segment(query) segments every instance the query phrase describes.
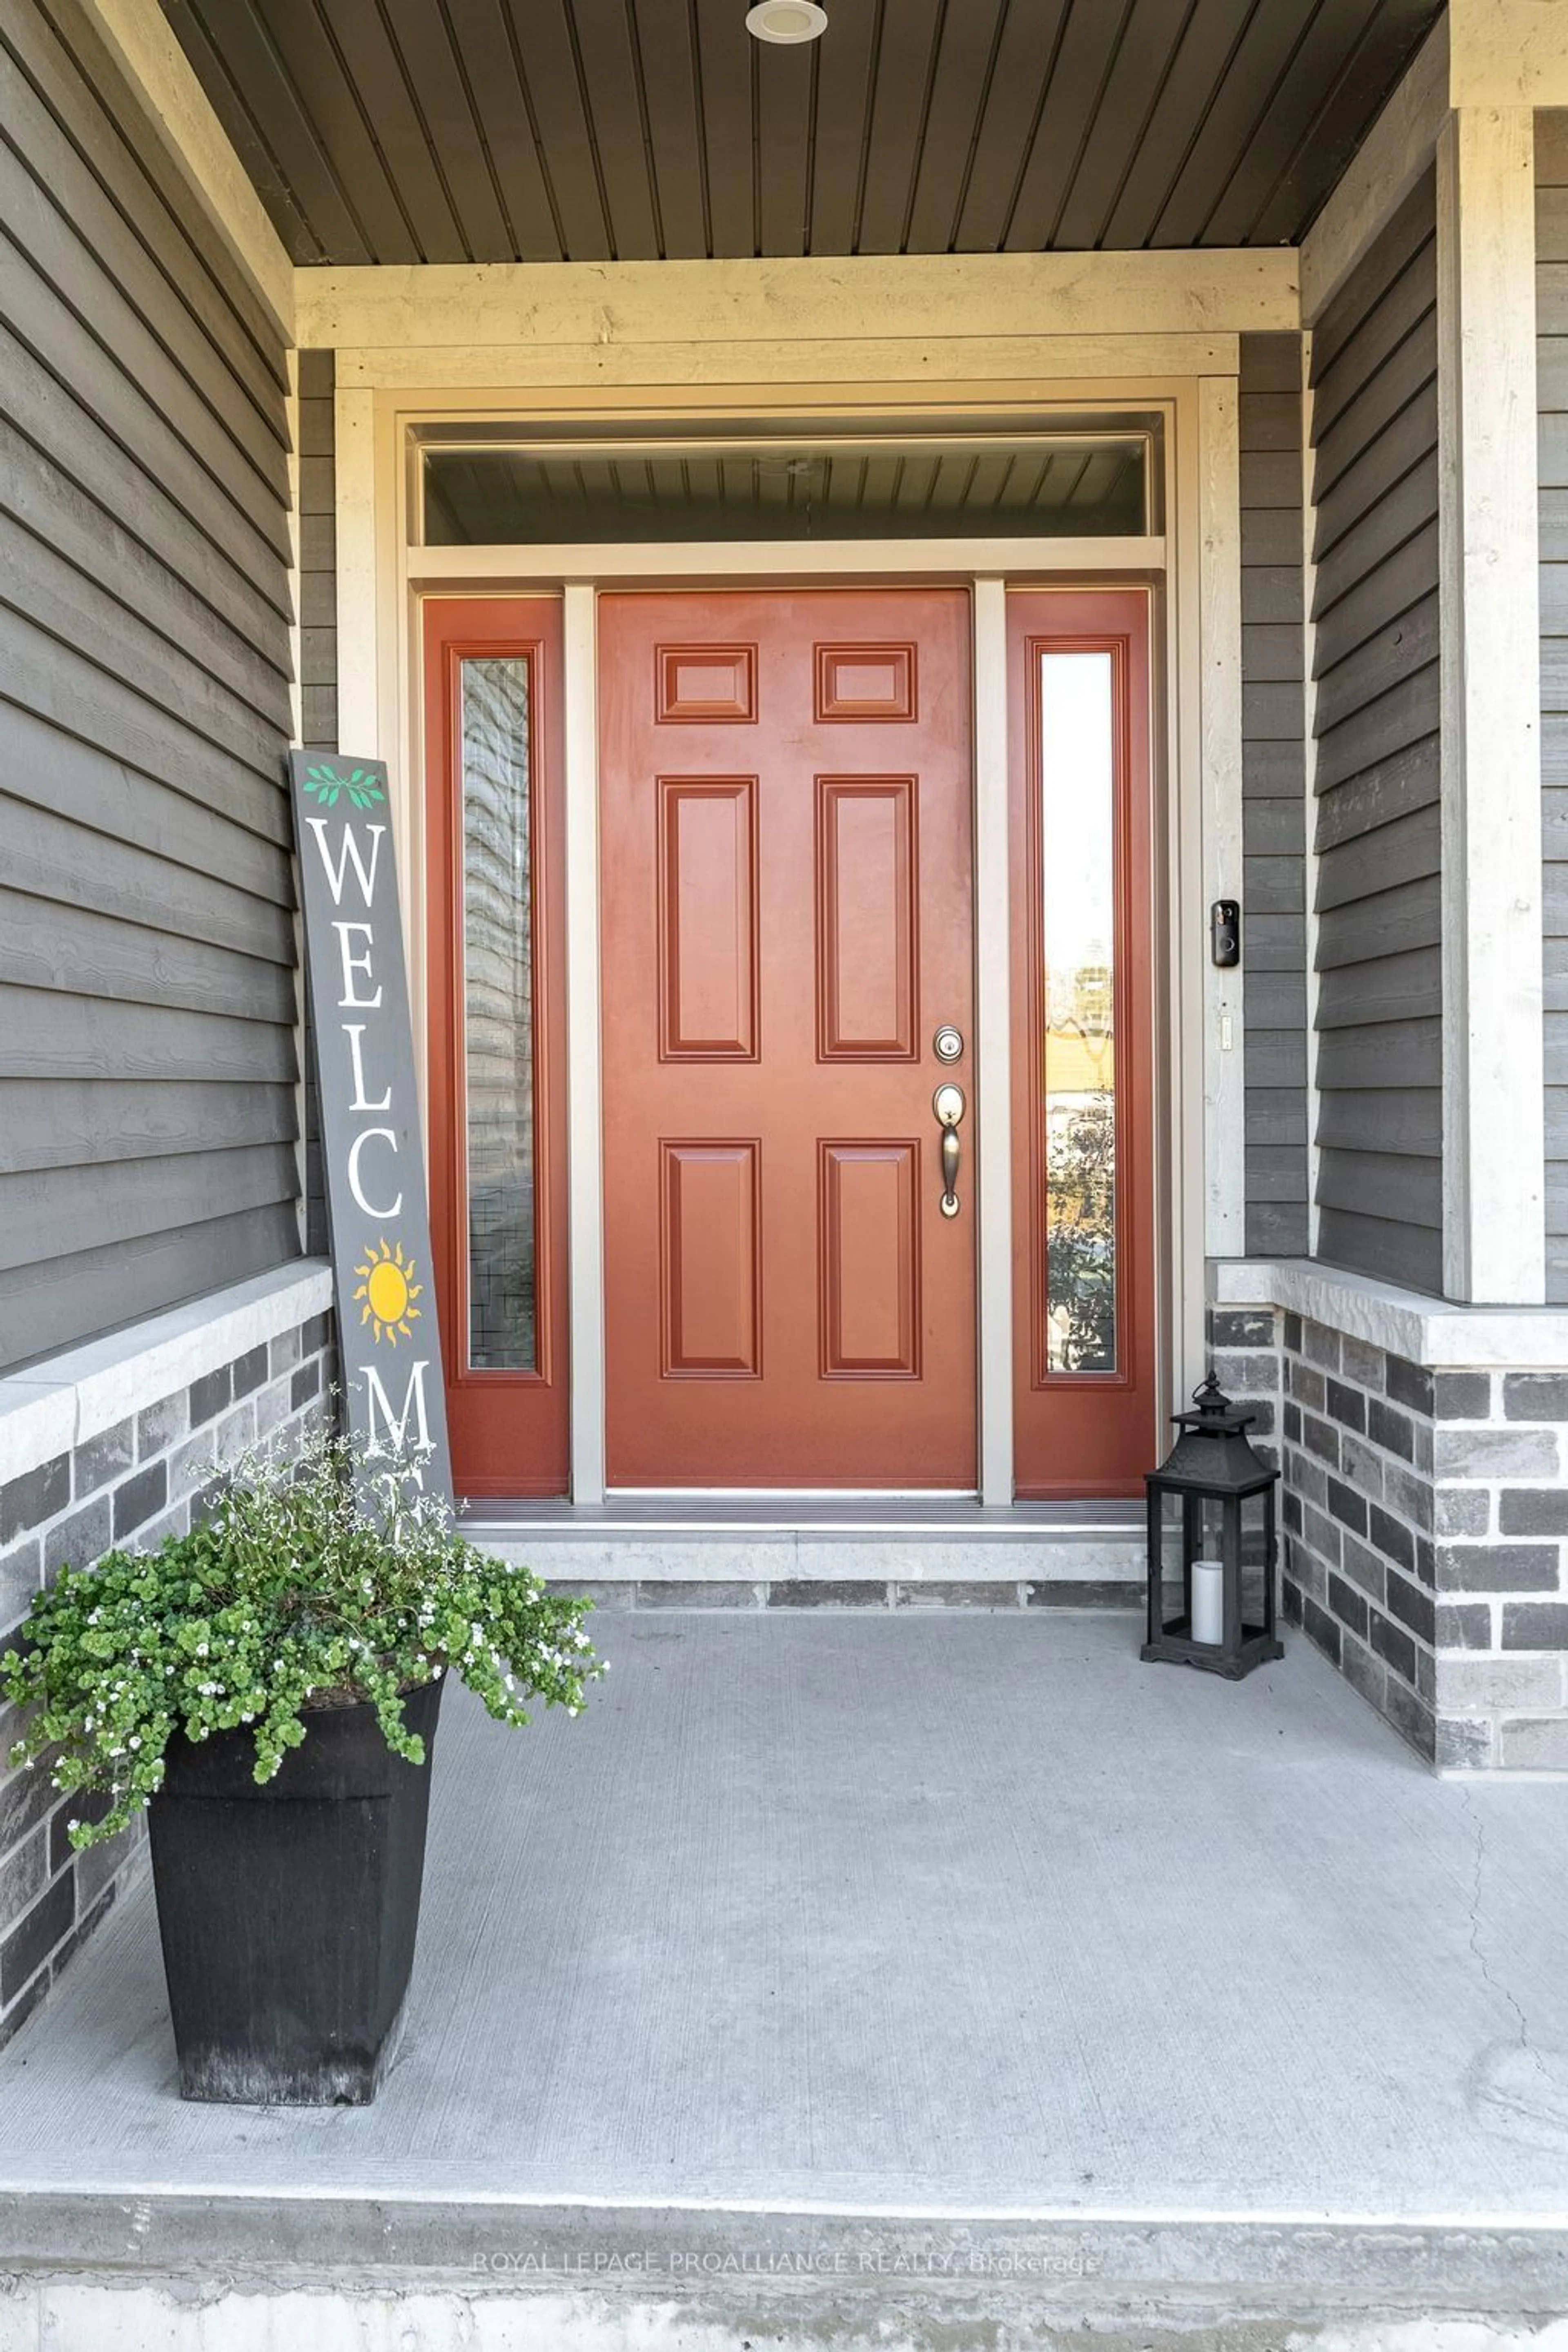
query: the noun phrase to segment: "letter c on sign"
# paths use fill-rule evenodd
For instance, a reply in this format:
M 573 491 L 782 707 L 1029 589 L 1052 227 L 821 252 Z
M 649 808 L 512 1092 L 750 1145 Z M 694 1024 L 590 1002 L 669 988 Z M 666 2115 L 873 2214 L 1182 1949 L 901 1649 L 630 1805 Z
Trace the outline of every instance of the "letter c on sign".
M 363 1214 L 378 1220 L 389 1220 L 402 1213 L 403 1196 L 401 1190 L 393 1202 L 387 1207 L 376 1207 L 365 1198 L 359 1172 L 360 1157 L 364 1146 L 373 1139 L 380 1139 L 389 1141 L 395 1154 L 397 1140 L 393 1130 L 383 1129 L 369 1129 L 355 1137 L 347 1158 L 347 1181 L 354 1201 Z

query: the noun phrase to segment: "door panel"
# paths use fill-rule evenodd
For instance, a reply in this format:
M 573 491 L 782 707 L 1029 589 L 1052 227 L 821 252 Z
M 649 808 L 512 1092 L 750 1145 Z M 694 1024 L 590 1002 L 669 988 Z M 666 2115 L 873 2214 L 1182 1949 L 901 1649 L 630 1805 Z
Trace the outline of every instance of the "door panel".
M 918 779 L 908 776 L 891 779 L 828 777 L 818 778 L 816 906 L 818 960 L 819 1059 L 825 1061 L 915 1060 L 920 1055 L 915 1031 L 918 933 L 916 840 Z
M 432 1223 L 455 1484 L 459 1495 L 563 1494 L 568 1476 L 563 987 L 560 861 L 563 809 L 557 726 L 561 652 L 559 604 L 542 599 L 428 599 L 425 610 L 426 755 L 426 879 L 429 925 L 429 1091 Z
M 1156 1443 L 1150 738 L 1149 594 L 1145 589 L 1022 591 L 1009 595 L 1015 1182 L 1015 1449 L 1016 1490 L 1026 1497 L 1140 1495 Z
M 661 1014 L 660 1057 L 665 1060 L 756 1059 L 758 901 L 756 780 L 749 777 L 713 782 L 664 777 L 658 781 L 658 992 Z
M 821 1147 L 822 1185 L 820 1212 L 822 1376 L 827 1379 L 868 1374 L 915 1379 L 920 1377 L 920 1289 L 919 1148 L 914 1144 L 824 1143 Z
M 664 1325 L 663 1375 L 759 1378 L 762 1280 L 759 1203 L 759 1145 L 754 1141 L 662 1142 L 660 1146 L 663 1218 L 659 1277 Z
M 963 1120 L 960 1214 L 943 1216 L 933 1087 L 949 1076 L 973 1096 L 969 603 L 962 591 L 608 594 L 600 603 L 607 1464 L 614 1485 L 970 1487 L 974 1480 L 973 1103 Z M 965 1058 L 949 1071 L 934 1061 L 929 1037 L 945 1021 L 964 1033 Z

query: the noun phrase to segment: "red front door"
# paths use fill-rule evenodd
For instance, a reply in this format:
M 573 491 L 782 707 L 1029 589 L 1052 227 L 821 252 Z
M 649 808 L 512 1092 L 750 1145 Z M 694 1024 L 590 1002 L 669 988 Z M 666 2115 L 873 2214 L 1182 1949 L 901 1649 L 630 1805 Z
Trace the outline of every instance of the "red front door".
M 974 1255 L 970 616 L 963 591 L 778 591 L 610 595 L 600 601 L 601 774 L 607 1468 L 613 1485 L 971 1488 L 975 1477 Z M 955 1213 L 945 1213 L 935 1088 L 949 1081 L 963 1092 Z M 944 1025 L 963 1038 L 960 1057 L 944 1066 L 931 1042 Z

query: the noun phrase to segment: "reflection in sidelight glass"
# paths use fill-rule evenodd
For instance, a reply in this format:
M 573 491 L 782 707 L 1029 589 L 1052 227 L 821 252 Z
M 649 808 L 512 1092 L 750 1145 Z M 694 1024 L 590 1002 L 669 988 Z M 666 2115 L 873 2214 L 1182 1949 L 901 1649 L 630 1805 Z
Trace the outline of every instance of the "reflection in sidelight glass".
M 1040 655 L 1041 832 L 1043 848 L 1044 1071 L 1047 1270 L 1047 1372 L 1106 1373 L 1117 1370 L 1116 1275 L 1115 919 L 1115 784 L 1112 656 L 1107 651 L 1061 651 Z
M 536 1308 L 531 877 L 530 853 L 530 669 L 526 657 L 468 657 L 460 664 L 461 828 L 468 1297 L 468 1362 L 479 1371 L 536 1369 Z

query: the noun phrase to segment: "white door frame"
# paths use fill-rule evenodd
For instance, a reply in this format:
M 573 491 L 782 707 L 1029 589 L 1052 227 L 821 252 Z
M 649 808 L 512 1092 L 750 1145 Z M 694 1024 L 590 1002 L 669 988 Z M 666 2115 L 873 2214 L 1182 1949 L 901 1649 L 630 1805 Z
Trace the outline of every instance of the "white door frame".
M 1205 1256 L 1244 1253 L 1241 992 L 1201 958 L 1207 901 L 1241 891 L 1239 535 L 1235 377 L 1070 388 L 1074 416 L 1113 406 L 1164 415 L 1167 530 L 1165 538 L 464 548 L 408 546 L 409 426 L 477 414 L 476 397 L 346 390 L 337 395 L 340 740 L 390 759 L 418 1062 L 423 1080 L 426 915 L 423 892 L 419 608 L 426 595 L 562 593 L 564 601 L 572 1500 L 588 1506 L 605 1499 L 604 1305 L 597 833 L 596 596 L 602 586 L 716 587 L 764 579 L 952 582 L 972 591 L 973 619 L 976 901 L 992 910 L 976 929 L 976 1125 L 993 1144 L 981 1156 L 978 1261 L 979 1495 L 986 1506 L 1010 1505 L 1013 1482 L 1011 1162 L 1010 1028 L 1006 929 L 1005 587 L 1146 579 L 1164 600 L 1165 762 L 1163 876 L 1156 880 L 1154 970 L 1167 979 L 1156 1060 L 1169 1074 L 1156 1114 L 1157 1312 L 1164 1405 L 1202 1370 Z M 492 394 L 482 404 L 486 418 L 511 423 L 534 414 Z M 966 425 L 984 404 L 1018 408 L 993 384 L 963 404 Z M 781 406 L 777 391 L 747 401 L 731 387 L 728 413 Z M 1028 405 L 1042 417 L 1052 404 L 1034 383 Z

